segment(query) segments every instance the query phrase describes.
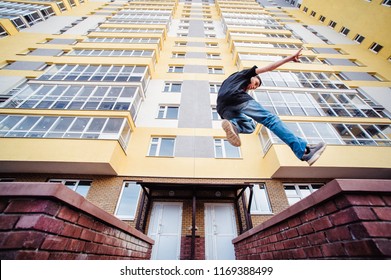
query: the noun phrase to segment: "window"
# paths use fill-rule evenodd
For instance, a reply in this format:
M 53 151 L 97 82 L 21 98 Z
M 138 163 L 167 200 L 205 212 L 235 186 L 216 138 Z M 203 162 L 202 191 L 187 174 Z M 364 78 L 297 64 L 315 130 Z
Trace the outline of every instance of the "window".
M 217 48 L 218 47 L 218 43 L 214 43 L 209 42 L 205 43 L 206 47 L 213 47 Z
M 383 47 L 383 46 L 379 44 L 374 42 L 371 46 L 370 49 L 372 52 L 376 53 L 376 54 L 380 52 L 380 51 Z
M 140 185 L 134 182 L 125 182 L 123 185 L 115 212 L 115 217 L 116 215 L 119 219 L 126 220 L 133 220 L 135 217 L 136 211 L 137 209 L 140 192 Z
M 357 34 L 354 38 L 353 40 L 358 43 L 362 43 L 365 38 L 365 37 L 359 34 Z
M 369 73 L 369 75 L 370 75 L 377 80 L 383 82 L 387 80 L 379 74 L 377 73 Z
M 285 184 L 284 187 L 286 196 L 287 196 L 288 201 L 289 205 L 293 205 L 295 203 L 308 196 L 317 190 L 321 188 L 324 184 Z
M 307 12 L 308 10 L 307 6 L 306 8 L 305 6 L 303 9 L 304 12 Z
M 335 27 L 337 23 L 333 21 L 330 21 L 328 26 L 332 28 L 336 28 Z
M 181 92 L 182 83 L 178 82 L 166 82 L 164 88 L 164 92 Z
M 253 194 L 251 206 L 251 214 L 271 214 L 272 212 L 270 202 L 266 188 L 264 184 L 254 184 L 253 187 Z M 249 201 L 250 195 L 250 191 L 247 187 L 246 192 L 247 201 Z
M 219 115 L 215 106 L 214 105 L 211 109 L 212 115 L 212 120 L 221 120 L 220 115 Z
M 324 22 L 326 18 L 322 15 L 321 15 L 319 19 L 320 22 Z
M 271 72 L 267 72 L 260 74 L 261 79 L 264 86 L 288 87 L 299 88 L 317 88 L 340 89 L 347 89 L 347 86 L 341 82 L 335 74 L 329 73 L 305 72 L 298 72 L 276 71 Z
M 207 53 L 207 58 L 210 59 L 220 59 L 220 54 L 212 53 Z
M 3 37 L 8 36 L 8 32 L 0 25 L 0 38 Z
M 81 117 L 63 116 L 28 116 L 0 115 L 0 137 L 13 138 L 11 137 L 46 138 L 56 138 L 95 139 L 118 140 L 122 147 L 126 149 L 131 133 L 130 126 L 126 118 Z
M 131 111 L 134 118 L 142 101 L 141 93 L 137 86 L 114 86 L 72 85 L 51 85 L 34 83 L 28 83 L 16 94 L 2 105 L 6 108 L 19 108 L 50 109 L 54 108 L 58 109 L 81 110 L 122 110 Z
M 49 182 L 52 183 L 59 183 L 63 184 L 72 190 L 76 192 L 84 197 L 86 197 L 91 186 L 92 181 L 88 180 L 78 180 L 58 179 L 50 179 Z
M 174 156 L 174 154 L 175 138 L 163 138 L 153 137 L 151 140 L 148 155 L 151 156 L 172 157 Z
M 316 16 L 316 12 L 314 11 L 312 11 L 311 14 L 312 17 L 315 17 Z
M 152 57 L 155 51 L 151 50 L 125 50 L 103 49 L 76 49 L 66 54 L 72 56 L 112 56 L 117 57 L 115 56 L 138 57 Z
M 179 47 L 186 46 L 187 46 L 187 42 L 183 42 L 177 41 L 179 42 L 175 42 L 175 46 L 181 46 Z
M 144 44 L 154 44 L 159 43 L 160 39 L 156 38 L 145 38 L 139 37 L 141 38 L 135 37 L 131 38 L 117 37 L 89 37 L 84 40 L 84 42 L 92 43 L 93 42 L 97 42 L 116 43 L 125 43 Z
M 171 73 L 183 73 L 184 69 L 184 67 L 182 66 L 169 66 L 168 72 Z
M 340 33 L 346 36 L 347 36 L 350 31 L 348 28 L 344 27 L 342 27 L 340 31 Z
M 216 158 L 240 158 L 240 149 L 237 147 L 232 146 L 226 139 L 215 139 L 214 141 L 215 155 Z
M 345 144 L 349 145 L 353 145 L 386 146 L 390 146 L 390 140 L 388 137 L 390 131 L 390 127 L 386 125 L 381 125 L 359 124 L 333 124 L 334 129 L 336 130 Z
M 178 119 L 179 106 L 171 106 L 163 105 L 159 107 L 158 117 L 156 118 L 163 119 Z
M 57 81 L 61 80 L 66 81 L 86 81 L 97 82 L 101 81 L 106 82 L 142 82 L 144 87 L 144 85 L 148 79 L 148 71 L 147 66 L 127 65 L 83 65 L 55 64 L 45 73 L 39 77 L 39 80 L 53 80 Z
M 221 84 L 214 83 L 210 83 L 209 86 L 209 92 L 212 93 L 218 93 L 219 90 L 221 86 Z
M 187 54 L 180 52 L 182 53 L 178 52 L 173 52 L 172 54 L 172 58 L 185 58 L 185 55 Z
M 224 74 L 223 68 L 217 67 L 208 67 L 208 73 L 211 74 Z

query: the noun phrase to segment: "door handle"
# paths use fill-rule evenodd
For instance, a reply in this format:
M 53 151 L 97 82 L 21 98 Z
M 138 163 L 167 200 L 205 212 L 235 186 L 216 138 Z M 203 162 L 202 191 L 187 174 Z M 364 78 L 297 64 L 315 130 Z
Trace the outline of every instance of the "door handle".
M 158 229 L 158 234 L 161 234 L 162 233 L 162 229 L 163 225 L 161 224 L 159 224 Z

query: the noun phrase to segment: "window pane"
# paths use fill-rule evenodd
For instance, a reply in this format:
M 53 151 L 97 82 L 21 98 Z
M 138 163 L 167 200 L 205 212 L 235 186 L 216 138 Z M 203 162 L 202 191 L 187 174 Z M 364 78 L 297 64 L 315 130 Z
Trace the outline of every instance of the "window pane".
M 3 130 L 8 130 L 10 129 L 20 121 L 23 117 L 21 116 L 8 116 L 0 125 L 0 129 Z
M 181 90 L 181 84 L 172 84 L 172 90 L 170 91 L 175 92 L 180 92 Z
M 178 112 L 179 108 L 177 107 L 168 107 L 167 109 L 167 113 L 166 118 L 169 119 L 177 119 L 178 117 Z
M 102 118 L 94 118 L 90 124 L 87 130 L 87 132 L 100 132 L 102 130 L 103 126 L 105 123 L 106 119 Z
M 239 158 L 240 156 L 239 148 L 237 147 L 232 146 L 227 140 L 224 140 L 224 145 L 226 153 L 226 157 L 229 158 Z
M 309 186 L 306 185 L 302 186 L 304 185 L 300 185 L 299 187 L 302 197 L 303 198 L 309 196 L 311 193 Z
M 149 156 L 156 156 L 157 146 L 157 144 L 153 143 L 152 143 L 150 147 Z
M 80 132 L 84 131 L 86 127 L 88 122 L 89 122 L 90 118 L 77 118 L 75 122 L 73 124 L 69 131 L 76 132 Z
M 175 139 L 164 138 L 161 141 L 160 153 L 158 154 L 161 156 L 173 156 L 174 146 Z
M 124 187 L 123 187 L 120 200 L 117 208 L 116 215 L 119 216 L 123 216 L 131 218 L 133 218 L 135 215 L 137 207 L 139 194 L 140 190 L 140 186 L 138 184 L 134 183 L 125 183 Z
M 267 192 L 264 186 L 258 186 L 256 189 L 257 198 L 259 202 L 260 209 L 259 210 L 263 212 L 271 212 L 270 206 L 269 204 Z
M 109 118 L 109 119 L 105 127 L 103 132 L 106 133 L 118 133 L 120 131 L 123 121 L 123 119 L 119 118 Z
M 15 126 L 15 130 L 27 130 L 31 129 L 32 126 L 38 121 L 39 117 L 26 117 L 16 128 Z
M 57 122 L 52 130 L 53 131 L 66 131 L 74 119 L 75 118 L 69 117 L 60 117 L 59 121 Z
M 285 187 L 285 192 L 288 197 L 295 196 L 297 196 L 298 195 L 294 186 L 285 186 L 284 189 Z
M 297 202 L 300 201 L 300 198 L 288 197 L 288 201 L 289 205 L 292 205 Z
M 84 197 L 86 197 L 90 188 L 91 182 L 92 181 L 80 181 L 76 189 L 76 192 Z
M 57 119 L 57 117 L 43 117 L 34 128 L 33 130 L 36 131 L 48 131 L 49 129 Z

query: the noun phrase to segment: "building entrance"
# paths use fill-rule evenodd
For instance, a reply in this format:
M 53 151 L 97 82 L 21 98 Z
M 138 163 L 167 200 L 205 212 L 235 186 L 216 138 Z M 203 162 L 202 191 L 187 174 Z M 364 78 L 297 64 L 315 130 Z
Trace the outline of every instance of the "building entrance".
M 205 203 L 205 255 L 206 259 L 225 260 L 230 260 L 235 259 L 234 247 L 232 241 L 237 235 L 236 218 L 235 220 L 234 206 L 230 203 L 225 203 L 213 204 Z
M 180 256 L 181 230 L 182 224 L 182 203 L 154 202 L 153 205 L 148 234 L 155 242 L 153 246 L 151 259 L 160 260 L 178 260 Z

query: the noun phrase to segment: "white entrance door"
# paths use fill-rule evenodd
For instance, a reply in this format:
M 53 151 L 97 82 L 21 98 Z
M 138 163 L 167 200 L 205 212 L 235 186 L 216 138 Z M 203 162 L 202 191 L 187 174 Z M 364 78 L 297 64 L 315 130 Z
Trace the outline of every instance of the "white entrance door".
M 234 247 L 231 241 L 237 236 L 236 221 L 233 206 L 232 204 L 205 204 L 205 243 L 206 259 L 227 260 L 231 260 L 235 259 Z
M 175 260 L 179 259 L 180 255 L 181 234 L 182 220 L 182 203 L 170 203 L 154 202 L 151 217 L 149 225 L 148 236 L 152 238 L 155 242 L 152 251 L 152 259 L 161 260 Z

